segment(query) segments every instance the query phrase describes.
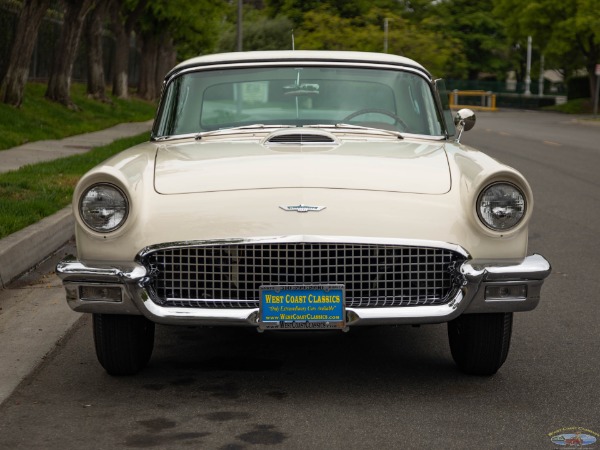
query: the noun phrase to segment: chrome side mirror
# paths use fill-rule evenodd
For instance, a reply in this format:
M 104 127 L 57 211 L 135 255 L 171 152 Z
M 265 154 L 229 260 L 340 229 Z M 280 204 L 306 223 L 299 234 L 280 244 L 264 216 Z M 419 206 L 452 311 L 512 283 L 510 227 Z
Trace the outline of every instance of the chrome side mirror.
M 474 126 L 476 122 L 476 118 L 475 114 L 472 110 L 468 109 L 460 109 L 456 114 L 454 120 L 455 125 L 458 131 L 458 136 L 456 140 L 459 143 L 463 132 L 471 130 Z

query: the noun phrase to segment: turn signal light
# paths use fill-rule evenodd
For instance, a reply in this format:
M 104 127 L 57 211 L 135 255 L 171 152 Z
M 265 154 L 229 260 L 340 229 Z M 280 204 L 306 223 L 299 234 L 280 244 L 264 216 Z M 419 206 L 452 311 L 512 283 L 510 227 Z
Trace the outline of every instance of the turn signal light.
M 80 290 L 79 294 L 81 301 L 93 301 L 116 302 L 121 302 L 122 298 L 121 287 L 91 286 L 80 286 Z
M 525 300 L 527 297 L 527 285 L 516 284 L 514 285 L 506 285 L 486 286 L 485 291 L 485 300 L 493 301 L 514 300 Z

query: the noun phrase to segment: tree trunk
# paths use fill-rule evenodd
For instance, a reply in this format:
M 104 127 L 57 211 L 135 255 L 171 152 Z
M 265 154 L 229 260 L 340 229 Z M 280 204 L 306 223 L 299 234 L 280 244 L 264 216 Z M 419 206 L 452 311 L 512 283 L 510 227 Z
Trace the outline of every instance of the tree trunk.
M 86 36 L 88 44 L 87 67 L 87 92 L 89 97 L 104 102 L 110 102 L 106 95 L 106 89 L 104 68 L 103 61 L 103 44 L 102 46 L 104 25 L 107 17 L 107 1 L 100 1 L 90 14 L 86 29 Z
M 156 87 L 157 99 L 161 92 L 164 78 L 169 71 L 171 69 L 175 66 L 177 58 L 177 52 L 172 38 L 169 37 L 161 40 L 159 47 L 158 59 L 156 69 Z
M 122 22 L 119 20 L 115 23 L 113 23 L 113 32 L 115 36 L 115 50 L 113 68 L 113 82 L 112 93 L 119 98 L 128 98 L 128 73 L 129 51 L 129 43 L 130 33 L 126 32 L 125 28 Z
M 113 95 L 122 98 L 128 98 L 128 80 L 129 58 L 129 42 L 134 26 L 146 7 L 147 0 L 137 0 L 134 11 L 125 11 L 124 0 L 117 0 L 111 3 L 110 12 L 112 30 L 116 40 L 116 46 L 113 65 Z
M 65 0 L 66 6 L 66 11 L 60 37 L 58 43 L 58 50 L 53 63 L 45 96 L 49 99 L 65 105 L 69 107 L 74 107 L 70 97 L 70 89 L 73 65 L 76 57 L 84 21 L 86 16 L 93 5 L 95 0 Z
M 159 46 L 159 37 L 151 34 L 142 37 L 142 45 L 140 69 L 140 75 L 138 91 L 138 95 L 142 98 L 148 100 L 153 100 L 157 97 L 156 88 L 156 79 L 158 58 Z
M 161 92 L 164 77 L 168 72 L 176 64 L 176 50 L 172 39 L 167 33 L 157 36 L 153 34 L 145 36 L 143 39 L 141 64 L 140 69 L 140 82 L 138 95 L 145 100 L 153 101 L 157 99 Z
M 2 102 L 8 104 L 19 107 L 22 103 L 25 86 L 28 76 L 31 59 L 37 38 L 39 27 L 50 4 L 50 0 L 25 0 L 20 13 L 11 52 L 7 71 L 0 90 Z

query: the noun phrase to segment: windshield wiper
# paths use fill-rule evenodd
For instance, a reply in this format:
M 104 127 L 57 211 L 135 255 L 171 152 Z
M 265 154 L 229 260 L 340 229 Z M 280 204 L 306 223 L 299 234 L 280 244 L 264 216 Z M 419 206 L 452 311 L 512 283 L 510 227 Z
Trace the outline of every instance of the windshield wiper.
M 248 125 L 234 127 L 222 128 L 215 130 L 208 131 L 199 133 L 195 135 L 195 139 L 199 140 L 206 136 L 225 134 L 236 131 L 241 130 L 266 129 L 271 128 L 295 128 L 295 125 L 288 125 L 276 124 L 272 125 L 260 124 L 254 124 Z
M 168 135 L 156 137 L 152 137 L 151 141 L 162 141 L 179 139 L 183 139 L 192 137 L 196 137 L 196 133 L 187 133 L 189 134 L 175 135 Z
M 405 139 L 401 132 L 397 131 L 383 129 L 381 128 L 369 127 L 351 124 L 343 123 L 338 123 L 336 124 L 323 124 L 307 125 L 304 127 L 321 128 L 351 129 L 369 131 L 377 132 L 378 133 L 396 136 L 399 139 Z

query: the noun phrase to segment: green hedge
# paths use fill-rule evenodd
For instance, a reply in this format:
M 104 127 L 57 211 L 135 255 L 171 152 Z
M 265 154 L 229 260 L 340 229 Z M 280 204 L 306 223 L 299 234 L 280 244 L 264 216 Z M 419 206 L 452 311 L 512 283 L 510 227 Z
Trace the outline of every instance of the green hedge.
M 555 97 L 540 97 L 533 95 L 529 96 L 521 95 L 498 94 L 496 98 L 496 103 L 497 107 L 504 108 L 538 109 L 549 106 L 555 105 Z
M 574 77 L 568 80 L 567 87 L 568 85 L 568 100 L 578 99 L 583 98 L 591 98 L 589 79 L 586 75 L 583 77 Z

